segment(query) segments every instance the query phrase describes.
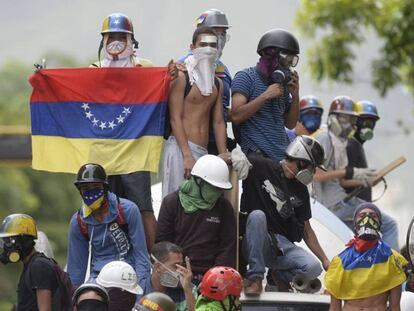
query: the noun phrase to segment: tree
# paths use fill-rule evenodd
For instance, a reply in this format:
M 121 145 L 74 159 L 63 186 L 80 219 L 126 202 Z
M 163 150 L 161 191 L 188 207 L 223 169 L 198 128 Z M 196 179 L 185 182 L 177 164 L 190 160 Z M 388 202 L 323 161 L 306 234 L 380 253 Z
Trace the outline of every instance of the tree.
M 414 19 L 413 0 L 303 0 L 296 17 L 296 23 L 304 34 L 314 38 L 316 34 L 323 33 L 322 39 L 315 43 L 313 47 L 308 50 L 309 63 L 312 77 L 319 81 L 325 79 L 348 83 L 352 82 L 353 67 L 352 62 L 356 56 L 352 49 L 365 41 L 364 34 L 369 30 L 373 30 L 383 42 L 379 57 L 372 62 L 372 77 L 373 85 L 383 97 L 393 87 L 401 83 L 414 95 L 414 31 Z

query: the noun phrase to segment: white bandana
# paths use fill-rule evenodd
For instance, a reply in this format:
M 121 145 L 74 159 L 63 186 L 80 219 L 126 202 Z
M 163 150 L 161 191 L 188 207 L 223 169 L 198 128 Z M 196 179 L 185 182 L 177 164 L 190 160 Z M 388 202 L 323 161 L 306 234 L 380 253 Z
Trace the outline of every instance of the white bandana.
M 188 72 L 189 78 L 191 85 L 196 84 L 200 91 L 203 96 L 208 96 L 212 94 L 213 90 L 214 81 L 215 75 L 215 65 L 217 50 L 216 48 L 208 47 L 201 47 L 193 50 L 191 55 L 185 60 L 185 64 Z
M 346 138 L 341 138 L 334 135 L 333 133 L 329 132 L 329 133 L 332 143 L 334 150 L 334 161 L 335 169 L 341 169 L 345 168 L 348 164 L 348 160 L 346 146 L 347 148 L 348 139 Z

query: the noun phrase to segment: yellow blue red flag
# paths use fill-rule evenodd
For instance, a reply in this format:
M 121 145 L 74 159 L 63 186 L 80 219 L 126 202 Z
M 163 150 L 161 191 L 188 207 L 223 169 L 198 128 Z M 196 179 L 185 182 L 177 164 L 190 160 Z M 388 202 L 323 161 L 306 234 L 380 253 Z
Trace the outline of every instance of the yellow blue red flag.
M 66 69 L 44 69 L 33 75 L 28 79 L 33 88 L 30 102 L 32 137 L 33 169 L 49 171 L 76 173 L 81 165 L 91 162 L 103 165 L 108 174 L 123 174 L 143 170 L 157 172 L 163 144 L 163 135 L 170 77 L 167 68 L 88 68 Z
M 325 286 L 328 292 L 338 299 L 343 300 L 361 299 L 383 293 L 403 283 L 406 279 L 404 268 L 407 264 L 406 259 L 397 252 L 381 241 L 376 246 L 364 252 L 360 253 L 355 250 L 355 244 L 349 247 L 333 259 L 325 276 Z

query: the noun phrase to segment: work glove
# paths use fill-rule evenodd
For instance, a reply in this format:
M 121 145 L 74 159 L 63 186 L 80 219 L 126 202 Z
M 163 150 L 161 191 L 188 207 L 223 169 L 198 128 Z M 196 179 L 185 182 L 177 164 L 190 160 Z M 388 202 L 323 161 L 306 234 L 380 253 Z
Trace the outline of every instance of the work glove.
M 246 156 L 239 148 L 234 148 L 231 153 L 231 157 L 232 165 L 236 172 L 239 180 L 243 180 L 247 178 L 249 171 L 252 166 L 252 165 L 249 161 Z
M 376 176 L 377 175 L 376 170 L 368 168 L 358 168 L 354 167 L 353 170 L 353 174 L 352 179 L 362 180 L 366 180 Z

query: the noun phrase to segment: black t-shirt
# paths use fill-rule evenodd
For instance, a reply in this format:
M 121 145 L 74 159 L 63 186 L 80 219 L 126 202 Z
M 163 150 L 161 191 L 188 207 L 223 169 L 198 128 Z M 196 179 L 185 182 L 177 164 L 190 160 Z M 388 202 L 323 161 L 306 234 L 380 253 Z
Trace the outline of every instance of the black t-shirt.
M 347 148 L 348 165 L 359 168 L 366 168 L 368 167 L 366 158 L 365 153 L 363 147 L 360 142 L 353 138 L 348 141 Z M 363 189 L 358 195 L 358 197 L 368 202 L 372 202 L 372 188 L 368 187 Z M 352 192 L 355 188 L 345 188 L 346 192 L 348 193 Z
M 52 298 L 54 297 L 54 293 L 58 286 L 56 275 L 54 268 L 54 263 L 50 260 L 40 255 L 36 254 L 32 256 L 29 262 L 24 264 L 24 269 L 20 277 L 17 290 L 17 311 L 38 311 L 36 292 L 37 289 L 50 289 L 52 292 Z M 55 301 L 52 301 L 53 306 L 53 310 L 56 310 L 56 305 Z
M 241 199 L 241 211 L 249 213 L 254 210 L 260 209 L 266 214 L 268 229 L 271 232 L 283 235 L 291 241 L 299 241 L 303 239 L 304 222 L 311 218 L 311 212 L 309 194 L 306 186 L 302 184 L 295 179 L 288 179 L 284 176 L 282 167 L 278 162 L 255 154 L 251 154 L 247 157 L 253 166 L 247 178 L 243 183 L 243 191 Z

